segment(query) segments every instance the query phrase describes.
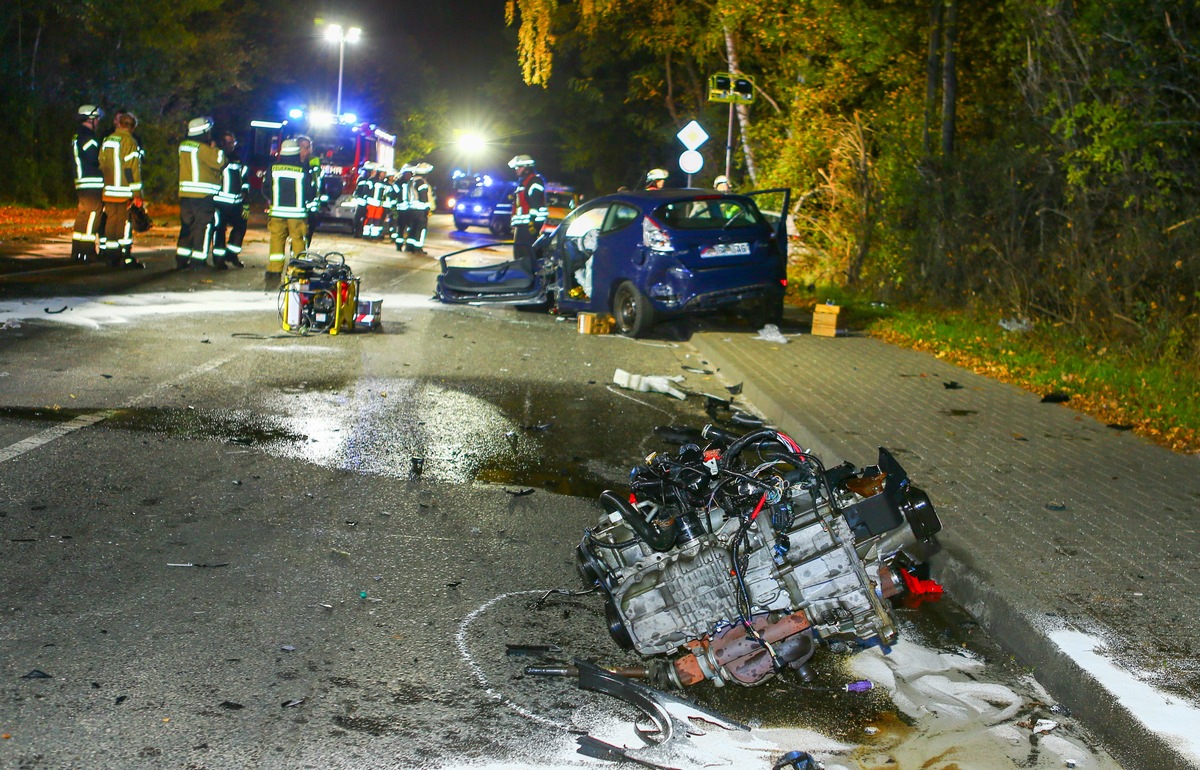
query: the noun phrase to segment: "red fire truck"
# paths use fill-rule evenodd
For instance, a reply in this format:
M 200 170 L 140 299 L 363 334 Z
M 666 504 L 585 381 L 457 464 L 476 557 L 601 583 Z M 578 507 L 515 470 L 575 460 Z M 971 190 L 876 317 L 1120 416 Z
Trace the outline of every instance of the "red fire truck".
M 388 168 L 393 168 L 395 137 L 372 123 L 352 121 L 336 121 L 332 115 L 300 114 L 281 121 L 252 120 L 249 164 L 251 190 L 262 196 L 261 185 L 267 169 L 277 158 L 281 141 L 303 134 L 312 138 L 314 154 L 321 158 L 320 207 L 317 216 L 317 226 L 322 229 L 336 227 L 352 231 L 355 207 L 352 199 L 363 165 L 369 162 Z

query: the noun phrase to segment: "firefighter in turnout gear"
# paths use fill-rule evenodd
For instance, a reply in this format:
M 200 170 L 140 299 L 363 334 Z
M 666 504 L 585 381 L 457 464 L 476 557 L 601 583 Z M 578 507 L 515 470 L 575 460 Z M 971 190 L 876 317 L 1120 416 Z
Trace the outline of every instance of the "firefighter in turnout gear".
M 394 224 L 393 241 L 397 251 L 403 251 L 406 241 L 409 222 L 411 189 L 409 183 L 412 177 L 412 169 L 406 164 L 399 171 L 394 184 L 393 220 Z
M 383 203 L 385 211 L 386 223 L 384 231 L 384 237 L 395 242 L 400 229 L 399 210 L 404 192 L 399 181 L 400 172 L 394 169 L 389 168 L 386 175 L 387 186 Z
M 428 226 L 428 220 L 432 205 L 432 191 L 425 176 L 432 171 L 433 166 L 425 161 L 411 167 L 412 177 L 408 184 L 408 205 L 407 226 L 404 233 L 403 250 L 424 254 L 424 244 Z
M 215 196 L 216 216 L 214 227 L 213 264 L 216 269 L 227 269 L 229 265 L 239 268 L 244 267 L 240 255 L 248 221 L 247 195 L 249 190 L 248 170 L 238 157 L 237 152 L 238 143 L 235 134 L 227 131 L 221 134 L 220 146 L 227 162 L 222 172 L 220 189 Z
M 670 173 L 664 169 L 656 168 L 650 170 L 647 174 L 644 189 L 651 190 L 663 189 Z
M 138 122 L 132 113 L 124 112 L 116 115 L 114 131 L 102 142 L 99 159 L 104 182 L 102 196 L 105 221 L 103 248 L 104 256 L 113 267 L 144 268 L 143 264 L 132 256 L 132 231 L 129 220 L 129 207 L 143 205 L 141 169 L 142 152 L 132 133 Z
M 104 114 L 96 105 L 86 104 L 80 106 L 75 116 L 79 127 L 72 141 L 75 175 L 74 183 L 77 194 L 78 206 L 72 237 L 72 259 L 82 261 L 97 260 L 103 207 L 102 197 L 104 181 L 100 163 L 100 142 L 95 133 L 99 120 Z
M 299 135 L 294 138 L 300 149 L 300 159 L 301 165 L 306 171 L 311 197 L 308 203 L 308 214 L 306 220 L 306 238 L 305 245 L 306 251 L 317 228 L 317 219 L 320 203 L 322 170 L 320 157 L 312 154 L 312 138 L 306 135 Z
M 306 170 L 300 165 L 298 144 L 292 140 L 284 140 L 281 146 L 279 157 L 265 176 L 263 188 L 268 196 L 270 204 L 268 209 L 269 255 L 266 278 L 280 280 L 288 257 L 289 240 L 293 257 L 304 250 L 309 188 L 306 182 Z
M 511 217 L 511 226 L 513 233 L 514 249 L 513 254 L 514 260 L 532 263 L 533 253 L 531 248 L 548 216 L 548 210 L 545 198 L 545 180 L 533 169 L 534 161 L 529 155 L 516 155 L 508 164 L 517 174 L 517 187 L 515 191 Z
M 384 168 L 376 166 L 371 176 L 369 191 L 366 198 L 366 217 L 364 223 L 364 238 L 372 240 L 381 240 L 386 222 L 386 212 L 384 206 L 388 185 Z
M 176 253 L 176 264 L 179 269 L 200 268 L 207 263 L 209 245 L 212 241 L 216 210 L 214 198 L 221 189 L 222 172 L 226 163 L 224 154 L 211 140 L 212 119 L 207 117 L 192 119 L 188 125 L 188 137 L 179 145 L 179 173 L 180 229 Z
M 372 189 L 371 175 L 374 169 L 374 163 L 366 162 L 359 168 L 358 180 L 354 192 L 353 201 L 356 205 L 354 217 L 354 237 L 359 238 L 364 237 L 367 200 Z

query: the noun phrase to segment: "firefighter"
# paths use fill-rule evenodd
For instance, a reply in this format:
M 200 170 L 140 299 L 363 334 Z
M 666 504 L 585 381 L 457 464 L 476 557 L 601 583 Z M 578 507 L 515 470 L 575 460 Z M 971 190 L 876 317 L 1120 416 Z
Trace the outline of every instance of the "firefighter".
M 655 190 L 664 189 L 669 173 L 666 169 L 656 168 L 647 172 L 644 189 L 649 190 Z
M 432 191 L 425 176 L 432 171 L 433 166 L 425 161 L 412 166 L 412 177 L 408 184 L 409 193 L 408 198 L 409 205 L 408 226 L 404 246 L 405 250 L 424 255 L 424 244 L 428 226 L 428 220 L 432 204 Z
M 282 142 L 279 156 L 264 178 L 263 188 L 268 197 L 270 204 L 268 209 L 269 259 L 265 275 L 267 279 L 281 280 L 287 258 L 289 241 L 292 257 L 304 250 L 309 188 L 306 182 L 306 171 L 300 164 L 298 143 L 290 139 Z
M 377 165 L 372 175 L 370 189 L 366 200 L 367 208 L 364 226 L 364 237 L 371 240 L 381 240 L 383 231 L 386 221 L 386 213 L 384 207 L 384 202 L 387 192 L 386 170 L 381 165 Z
M 357 238 L 364 238 L 367 200 L 372 189 L 371 177 L 375 167 L 375 163 L 365 162 L 360 168 L 353 198 L 355 204 L 354 227 L 353 235 Z
M 514 248 L 513 255 L 515 261 L 527 260 L 531 266 L 533 254 L 531 247 L 548 216 L 548 211 L 545 199 L 545 181 L 534 169 L 535 161 L 529 155 L 517 155 L 510 160 L 508 164 L 517 174 L 517 187 L 515 191 L 510 222 L 513 233 Z
M 306 135 L 299 135 L 294 138 L 300 149 L 300 158 L 301 166 L 305 169 L 311 197 L 308 204 L 308 214 L 306 218 L 306 241 L 305 245 L 307 249 L 317 228 L 317 219 L 321 201 L 321 179 L 322 173 L 320 157 L 313 154 L 312 149 L 312 138 Z
M 719 175 L 714 181 L 714 189 L 719 192 L 732 192 L 733 188 L 727 176 L 723 175 Z
M 97 250 L 102 217 L 104 180 L 99 161 L 100 153 L 100 142 L 95 133 L 99 121 L 104 112 L 93 104 L 84 104 L 77 109 L 76 117 L 79 127 L 71 142 L 75 168 L 74 184 L 77 193 L 78 207 L 72 238 L 72 259 L 82 261 L 95 261 L 99 255 Z
M 132 231 L 129 220 L 129 207 L 143 207 L 141 170 L 142 152 L 132 133 L 138 122 L 133 113 L 123 112 L 116 115 L 113 133 L 106 137 L 101 146 L 99 159 L 104 181 L 102 196 L 105 221 L 103 255 L 113 267 L 141 269 L 145 266 L 132 256 Z
M 393 237 L 393 241 L 397 251 L 403 251 L 405 247 L 411 219 L 411 187 L 409 183 L 412 177 L 412 168 L 407 164 L 401 167 L 395 181 L 395 196 L 393 217 L 395 225 Z
M 194 118 L 188 123 L 188 137 L 179 145 L 179 173 L 180 229 L 176 253 L 176 264 L 179 269 L 200 268 L 207 263 L 209 245 L 212 241 L 216 210 L 214 198 L 222 187 L 222 172 L 226 163 L 224 154 L 211 139 L 212 119 L 208 117 Z
M 220 189 L 214 198 L 216 213 L 214 228 L 213 265 L 218 270 L 228 269 L 229 265 L 243 269 L 244 263 L 239 259 L 248 223 L 248 170 L 239 158 L 237 152 L 238 142 L 234 132 L 225 131 L 221 135 L 220 145 L 227 162 L 222 172 Z

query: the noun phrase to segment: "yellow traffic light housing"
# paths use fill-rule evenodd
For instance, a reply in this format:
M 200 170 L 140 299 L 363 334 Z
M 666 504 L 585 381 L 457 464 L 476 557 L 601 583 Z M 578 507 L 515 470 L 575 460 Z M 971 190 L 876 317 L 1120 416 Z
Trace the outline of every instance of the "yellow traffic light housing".
M 754 87 L 753 80 L 749 77 L 739 73 L 719 72 L 710 76 L 708 102 L 751 104 L 754 99 Z

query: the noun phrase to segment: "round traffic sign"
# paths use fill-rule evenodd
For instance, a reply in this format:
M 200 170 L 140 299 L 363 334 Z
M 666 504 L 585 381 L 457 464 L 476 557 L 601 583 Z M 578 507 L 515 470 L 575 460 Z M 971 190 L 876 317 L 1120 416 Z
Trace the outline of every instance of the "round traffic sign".
M 680 155 L 679 160 L 679 166 L 681 170 L 688 174 L 693 174 L 699 172 L 703 166 L 704 159 L 700 153 L 694 150 L 687 150 Z

